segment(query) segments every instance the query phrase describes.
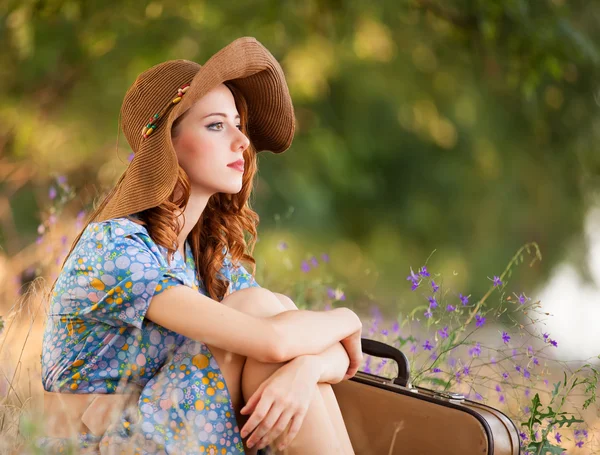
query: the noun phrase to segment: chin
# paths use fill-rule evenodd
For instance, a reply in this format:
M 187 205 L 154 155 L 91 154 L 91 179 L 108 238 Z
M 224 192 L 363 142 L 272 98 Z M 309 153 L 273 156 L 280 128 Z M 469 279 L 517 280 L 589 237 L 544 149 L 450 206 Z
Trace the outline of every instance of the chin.
M 236 194 L 240 192 L 242 188 L 242 184 L 241 183 L 238 185 L 232 185 L 222 189 L 220 192 L 228 194 Z

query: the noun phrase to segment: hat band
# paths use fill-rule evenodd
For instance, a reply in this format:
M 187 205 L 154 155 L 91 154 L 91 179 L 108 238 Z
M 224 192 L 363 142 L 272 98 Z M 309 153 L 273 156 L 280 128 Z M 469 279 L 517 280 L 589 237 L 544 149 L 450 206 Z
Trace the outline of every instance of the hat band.
M 171 100 L 160 112 L 153 115 L 145 126 L 143 127 L 142 134 L 143 139 L 145 139 L 153 133 L 157 128 L 158 122 L 171 107 L 176 104 L 180 102 L 183 97 L 190 86 L 189 83 L 179 87 L 176 97 Z

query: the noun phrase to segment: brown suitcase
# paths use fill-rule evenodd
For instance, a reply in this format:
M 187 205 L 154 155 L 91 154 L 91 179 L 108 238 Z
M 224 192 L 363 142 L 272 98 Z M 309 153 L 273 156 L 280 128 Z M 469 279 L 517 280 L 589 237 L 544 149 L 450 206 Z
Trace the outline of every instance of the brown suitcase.
M 394 360 L 398 365 L 398 378 L 390 379 L 360 371 L 352 379 L 332 385 L 339 404 L 356 455 L 469 455 L 473 454 L 488 455 L 520 455 L 520 442 L 517 428 L 507 416 L 498 410 L 486 405 L 465 399 L 462 395 L 450 392 L 439 392 L 411 385 L 409 379 L 409 362 L 405 355 L 397 349 L 384 343 L 362 338 L 362 346 L 364 354 Z

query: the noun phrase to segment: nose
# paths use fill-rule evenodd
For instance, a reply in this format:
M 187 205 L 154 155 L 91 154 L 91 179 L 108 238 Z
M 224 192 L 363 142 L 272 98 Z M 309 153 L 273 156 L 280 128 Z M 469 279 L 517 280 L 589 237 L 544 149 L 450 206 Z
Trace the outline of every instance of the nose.
M 237 132 L 235 139 L 232 143 L 232 150 L 235 151 L 239 151 L 243 152 L 244 151 L 248 148 L 250 144 L 250 140 L 249 139 L 242 131 L 236 128 Z

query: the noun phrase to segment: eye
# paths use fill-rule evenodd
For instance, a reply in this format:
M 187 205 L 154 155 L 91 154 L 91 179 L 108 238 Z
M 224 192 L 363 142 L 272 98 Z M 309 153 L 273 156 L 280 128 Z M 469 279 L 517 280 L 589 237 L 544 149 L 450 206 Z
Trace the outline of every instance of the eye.
M 214 122 L 206 127 L 215 131 L 219 131 L 223 129 L 224 122 Z M 235 126 L 240 130 L 242 130 L 242 126 L 243 125 L 239 124 Z M 219 128 L 216 128 L 216 126 L 219 126 Z
M 218 131 L 222 130 L 223 124 L 223 122 L 216 122 L 207 126 L 207 128 L 217 131 Z M 218 125 L 221 127 L 217 129 L 216 129 L 212 127 L 216 127 Z

